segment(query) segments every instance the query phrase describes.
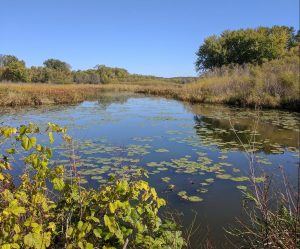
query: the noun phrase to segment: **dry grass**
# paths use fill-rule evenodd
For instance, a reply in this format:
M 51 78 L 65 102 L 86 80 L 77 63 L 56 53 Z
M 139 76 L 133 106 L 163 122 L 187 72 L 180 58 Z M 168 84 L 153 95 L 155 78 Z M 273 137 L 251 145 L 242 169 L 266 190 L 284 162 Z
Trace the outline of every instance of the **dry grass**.
M 157 85 L 149 85 L 117 84 L 100 85 L 84 84 L 70 84 L 66 85 L 46 84 L 13 83 L 0 83 L 0 106 L 12 106 L 33 105 L 56 104 L 78 103 L 87 100 L 95 99 L 105 91 L 125 91 L 157 95 L 169 97 L 173 97 L 174 93 L 181 92 L 177 90 L 183 87 L 176 84 L 165 85 L 161 86 Z

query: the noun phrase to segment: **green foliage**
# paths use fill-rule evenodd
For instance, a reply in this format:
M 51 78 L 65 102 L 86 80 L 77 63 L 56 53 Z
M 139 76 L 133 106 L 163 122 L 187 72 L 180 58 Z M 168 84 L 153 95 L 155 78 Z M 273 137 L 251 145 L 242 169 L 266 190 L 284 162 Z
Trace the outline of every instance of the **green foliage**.
M 103 65 L 97 65 L 94 69 L 90 69 L 83 71 L 79 70 L 73 73 L 74 81 L 74 82 L 79 83 L 87 83 L 98 84 L 102 83 L 104 84 L 114 82 L 118 80 L 119 79 L 124 78 L 129 76 L 129 74 L 126 69 L 118 68 L 107 67 Z
M 45 67 L 32 67 L 30 71 L 31 73 L 31 81 L 34 82 L 43 82 L 64 83 L 70 83 L 73 81 L 72 77 L 71 66 L 65 62 L 55 59 L 49 59 L 43 62 L 44 66 Z
M 25 62 L 23 60 L 19 60 L 16 56 L 10 55 L 0 55 L 0 80 L 10 81 L 17 82 L 27 82 L 30 80 L 29 76 L 28 71 L 25 66 Z
M 285 26 L 274 26 L 270 28 L 261 27 L 254 29 L 242 29 L 234 31 L 225 31 L 219 36 L 209 36 L 200 47 L 197 53 L 196 70 L 200 71 L 231 64 L 243 64 L 245 63 L 260 64 L 266 61 L 282 57 L 286 53 L 287 49 L 296 45 L 297 39 L 293 29 Z
M 70 65 L 65 62 L 61 61 L 57 59 L 47 59 L 47 60 L 43 62 L 44 66 L 47 68 L 59 71 L 63 71 L 67 72 L 70 71 Z
M 120 79 L 121 79 L 125 78 L 129 76 L 129 74 L 126 69 L 108 67 L 104 65 L 97 65 L 96 64 L 95 69 L 90 69 L 83 71 L 79 70 L 73 73 L 74 81 L 77 83 L 91 83 L 96 84 L 103 83 L 103 84 L 116 82 Z
M 51 78 L 51 70 L 47 68 L 43 67 L 31 67 L 30 70 L 30 74 L 31 82 L 37 82 L 44 83 L 49 82 L 49 81 Z
M 119 78 L 123 78 L 128 76 L 129 75 L 127 71 L 127 70 L 119 68 L 115 68 L 107 67 L 104 65 L 97 65 L 95 68 L 100 77 L 101 81 L 101 83 L 108 83 L 113 80 Z
M 9 66 L 12 63 L 20 62 L 25 68 L 25 62 L 23 60 L 19 60 L 16 56 L 10 55 L 0 55 L 0 68 L 3 67 Z
M 80 178 L 76 173 L 75 169 L 67 170 L 62 164 L 51 168 L 49 164 L 53 153 L 51 148 L 38 143 L 37 136 L 42 136 L 40 128 L 33 124 L 27 126 L 22 126 L 18 129 L 11 127 L 0 127 L 0 143 L 11 141 L 12 147 L 6 150 L 7 155 L 3 154 L 0 160 L 0 244 L 1 248 L 110 248 L 122 248 L 126 242 L 129 248 L 135 247 L 140 248 L 182 248 L 185 243 L 180 232 L 174 224 L 169 222 L 164 223 L 158 216 L 158 211 L 161 206 L 165 205 L 165 201 L 157 196 L 155 189 L 150 187 L 146 181 L 136 181 L 116 180 L 106 185 L 100 186 L 98 190 L 84 188 L 80 184 Z M 14 178 L 11 173 L 12 167 L 9 160 L 9 155 L 13 156 L 19 150 L 25 150 L 24 170 L 19 179 L 20 183 L 16 187 Z M 62 133 L 65 141 L 70 142 L 71 138 L 65 134 L 67 130 L 49 122 L 46 131 L 51 145 L 54 141 L 54 133 Z
M 104 65 L 97 65 L 92 69 L 71 71 L 71 66 L 65 62 L 55 59 L 49 59 L 44 62 L 44 66 L 33 66 L 29 69 L 26 69 L 25 62 L 12 55 L 0 55 L 0 81 L 4 80 L 25 82 L 42 83 L 81 83 L 96 84 L 119 83 L 126 83 L 151 84 L 179 83 L 181 84 L 191 82 L 197 79 L 193 77 L 181 77 L 167 78 L 134 74 L 130 74 L 126 69 L 114 67 L 108 67 Z M 15 64 L 18 64 L 18 71 L 16 71 Z M 12 67 L 8 71 L 9 64 Z M 3 77 L 5 72 L 5 78 Z
M 28 82 L 29 80 L 29 75 L 27 70 L 22 62 L 18 61 L 14 62 L 10 62 L 4 69 L 2 73 L 2 79 L 4 80 L 16 82 Z
M 47 83 L 51 82 L 56 83 L 70 83 L 74 80 L 72 78 L 72 74 L 70 71 L 62 70 L 58 70 L 50 68 L 44 67 L 31 67 L 29 71 L 30 71 L 30 74 L 31 82 L 38 83 Z

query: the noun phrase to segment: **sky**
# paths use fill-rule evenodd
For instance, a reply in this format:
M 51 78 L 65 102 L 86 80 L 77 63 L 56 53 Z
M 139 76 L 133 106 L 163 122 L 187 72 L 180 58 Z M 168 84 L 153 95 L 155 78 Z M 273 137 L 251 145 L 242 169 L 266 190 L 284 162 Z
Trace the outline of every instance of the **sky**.
M 104 64 L 108 66 L 125 68 L 132 73 L 169 77 L 178 76 L 196 76 L 194 63 L 196 59 L 195 53 L 206 37 L 215 34 L 219 34 L 226 29 L 252 28 L 260 26 L 285 25 L 299 29 L 299 0 L 25 0 L 0 0 L 0 54 L 12 54 L 25 61 L 27 66 L 40 66 L 46 59 L 53 58 L 65 61 L 71 65 L 73 70 L 93 68 L 96 64 Z

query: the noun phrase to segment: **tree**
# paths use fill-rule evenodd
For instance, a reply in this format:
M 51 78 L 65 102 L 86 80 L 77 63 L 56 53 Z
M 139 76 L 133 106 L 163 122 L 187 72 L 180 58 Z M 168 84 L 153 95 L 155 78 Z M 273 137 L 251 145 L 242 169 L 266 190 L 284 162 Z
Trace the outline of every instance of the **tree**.
M 25 62 L 23 60 L 19 60 L 16 56 L 10 55 L 0 55 L 0 68 L 3 67 L 9 66 L 9 64 L 17 62 L 20 62 L 25 68 Z
M 43 66 L 44 64 L 47 73 L 47 77 L 49 82 L 62 83 L 68 83 L 73 82 L 73 78 L 71 70 L 71 66 L 65 62 L 55 59 L 49 59 L 45 61 L 44 60 Z
M 286 26 L 273 26 L 272 28 L 262 27 L 254 29 L 242 29 L 234 31 L 225 31 L 219 36 L 209 36 L 200 47 L 196 54 L 198 57 L 196 61 L 196 70 L 201 71 L 230 64 L 246 64 L 244 63 L 260 64 L 266 61 L 282 57 L 291 46 L 294 46 L 297 35 L 294 34 L 294 29 Z
M 30 74 L 31 82 L 35 82 L 35 83 L 39 82 L 40 83 L 44 83 L 49 82 L 51 75 L 51 70 L 47 68 L 43 67 L 36 67 L 32 66 L 30 69 Z
M 65 62 L 61 61 L 57 59 L 49 59 L 45 61 L 44 60 L 43 64 L 45 67 L 51 69 L 64 72 L 70 72 L 71 66 Z
M 9 81 L 18 82 L 28 82 L 29 80 L 29 76 L 28 72 L 23 63 L 19 61 L 14 61 L 16 62 L 10 62 L 5 68 L 2 74 L 2 79 Z
M 206 39 L 205 39 L 204 43 L 199 49 L 197 53 L 198 58 L 196 62 L 196 67 L 198 72 L 199 71 L 203 69 L 210 69 L 214 67 L 220 67 L 226 63 L 225 58 L 226 60 L 225 52 L 226 52 L 220 40 L 217 36 L 211 36 Z
M 120 68 L 116 68 L 108 67 L 104 65 L 96 65 L 95 68 L 97 72 L 100 76 L 100 79 L 101 83 L 108 83 L 115 80 L 119 78 L 123 78 L 129 76 L 128 70 Z

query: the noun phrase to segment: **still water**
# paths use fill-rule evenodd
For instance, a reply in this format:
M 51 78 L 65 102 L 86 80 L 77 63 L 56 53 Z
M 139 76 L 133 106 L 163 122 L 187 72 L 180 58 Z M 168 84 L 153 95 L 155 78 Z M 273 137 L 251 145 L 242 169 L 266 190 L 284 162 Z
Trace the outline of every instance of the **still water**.
M 101 99 L 70 106 L 25 107 L 20 109 L 4 108 L 0 111 L 0 124 L 17 126 L 31 122 L 44 126 L 50 121 L 68 128 L 68 134 L 73 135 L 74 142 L 72 146 L 66 146 L 57 141 L 54 154 L 55 164 L 69 165 L 70 158 L 74 158 L 83 182 L 87 186 L 96 187 L 107 180 L 112 175 L 130 178 L 141 178 L 141 171 L 146 170 L 149 176 L 148 180 L 152 186 L 156 188 L 160 196 L 166 199 L 168 204 L 164 211 L 173 214 L 181 224 L 184 230 L 188 229 L 194 219 L 199 228 L 192 239 L 195 249 L 207 236 L 214 241 L 218 248 L 230 248 L 224 236 L 224 229 L 235 223 L 235 217 L 243 218 L 242 191 L 249 187 L 249 165 L 246 153 L 254 153 L 257 180 L 263 180 L 262 174 L 267 174 L 273 177 L 275 183 L 274 188 L 281 188 L 279 166 L 283 167 L 292 184 L 296 182 L 297 163 L 299 162 L 299 151 L 298 142 L 300 118 L 297 113 L 274 110 L 260 111 L 214 105 L 193 105 L 171 100 L 123 93 L 121 94 L 105 94 Z M 23 168 L 15 166 L 15 174 L 19 174 Z

